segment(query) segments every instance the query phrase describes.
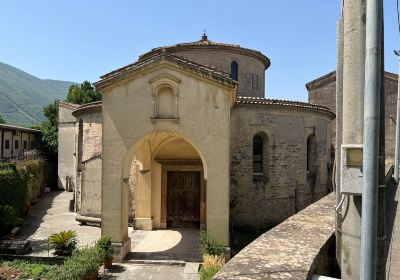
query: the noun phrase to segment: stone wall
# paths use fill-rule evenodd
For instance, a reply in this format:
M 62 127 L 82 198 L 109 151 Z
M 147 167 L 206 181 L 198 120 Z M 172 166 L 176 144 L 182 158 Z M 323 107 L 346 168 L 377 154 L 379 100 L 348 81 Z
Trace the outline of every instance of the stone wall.
M 386 164 L 393 164 L 394 160 L 395 138 L 395 121 L 396 117 L 397 87 L 397 81 L 398 75 L 387 72 L 385 72 L 384 79 L 385 101 L 385 108 L 386 112 L 385 121 L 385 134 Z M 308 83 L 306 86 L 308 90 L 308 101 L 312 103 L 324 105 L 331 109 L 334 113 L 336 110 L 336 72 L 332 72 L 328 74 Z M 335 148 L 335 124 L 332 125 L 332 144 Z
M 75 147 L 77 158 L 77 180 L 76 188 L 77 212 L 82 216 L 87 216 L 101 218 L 101 196 L 102 152 L 102 122 L 101 105 L 91 108 L 85 111 L 81 109 L 92 105 L 82 105 L 80 109 L 73 113 L 77 120 L 75 127 L 75 136 L 76 142 Z
M 45 159 L 37 159 L 33 160 L 28 160 L 18 165 L 18 171 L 24 173 L 25 175 L 27 187 L 27 195 L 29 203 L 33 204 L 37 202 L 42 194 L 45 186 L 47 188 L 47 183 L 49 179 L 47 170 L 50 168 L 48 164 Z
M 64 102 L 59 101 L 58 132 L 58 188 L 63 190 L 67 190 L 67 184 L 71 183 L 70 190 L 72 190 L 75 186 L 76 179 L 76 175 L 75 142 L 75 126 L 76 120 L 72 113 L 78 106 L 77 105 Z M 71 178 L 68 183 L 66 177 Z
M 230 166 L 231 184 L 231 222 L 234 227 L 247 225 L 259 228 L 268 228 L 276 225 L 320 198 L 326 195 L 329 191 L 328 185 L 329 179 L 328 169 L 331 165 L 330 152 L 331 126 L 332 115 L 298 109 L 294 106 L 285 108 L 262 105 L 248 105 L 238 104 L 233 108 L 231 118 L 231 162 Z M 253 136 L 263 134 L 264 145 L 263 150 L 264 161 L 263 174 L 253 174 Z M 307 169 L 307 137 L 314 134 L 316 138 L 316 154 L 313 164 L 316 171 L 312 174 Z
M 314 274 L 336 277 L 335 272 L 336 264 L 334 260 L 334 254 L 330 255 L 333 244 L 335 228 L 335 197 L 333 193 L 316 202 L 259 237 L 230 260 L 216 275 L 213 279 L 217 280 L 254 279 L 295 279 L 302 280 L 311 279 Z

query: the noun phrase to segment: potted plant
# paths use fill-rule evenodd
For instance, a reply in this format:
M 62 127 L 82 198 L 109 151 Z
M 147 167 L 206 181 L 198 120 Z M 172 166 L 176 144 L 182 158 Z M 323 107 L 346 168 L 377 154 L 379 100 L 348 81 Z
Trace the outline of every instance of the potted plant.
M 76 247 L 76 232 L 72 230 L 67 230 L 69 231 L 61 231 L 57 233 L 52 234 L 49 238 L 49 246 L 50 248 L 55 249 L 55 254 L 61 256 L 68 256 L 72 254 Z
M 109 236 L 103 236 L 97 241 L 96 246 L 101 249 L 104 253 L 104 268 L 108 269 L 112 267 L 113 255 L 114 250 L 113 250 L 112 246 L 111 237 Z

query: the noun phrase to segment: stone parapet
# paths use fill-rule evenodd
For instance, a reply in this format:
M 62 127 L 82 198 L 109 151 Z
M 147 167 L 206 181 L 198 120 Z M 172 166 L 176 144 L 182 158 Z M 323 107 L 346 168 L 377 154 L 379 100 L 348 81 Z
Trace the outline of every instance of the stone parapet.
M 314 274 L 321 274 L 325 273 L 328 267 L 328 249 L 330 242 L 332 242 L 335 229 L 335 196 L 331 193 L 280 224 L 262 235 L 244 249 L 228 262 L 213 279 L 221 280 L 248 279 L 311 279 Z

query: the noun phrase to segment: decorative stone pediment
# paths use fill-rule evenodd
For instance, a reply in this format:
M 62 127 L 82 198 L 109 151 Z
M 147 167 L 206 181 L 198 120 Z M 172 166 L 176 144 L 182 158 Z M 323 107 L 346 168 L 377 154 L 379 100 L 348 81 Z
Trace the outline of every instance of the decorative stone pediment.
M 179 87 L 180 79 L 168 74 L 162 74 L 150 80 L 149 82 L 151 86 L 153 109 L 152 120 L 175 120 L 175 121 L 179 120 L 179 104 L 178 100 L 179 94 Z

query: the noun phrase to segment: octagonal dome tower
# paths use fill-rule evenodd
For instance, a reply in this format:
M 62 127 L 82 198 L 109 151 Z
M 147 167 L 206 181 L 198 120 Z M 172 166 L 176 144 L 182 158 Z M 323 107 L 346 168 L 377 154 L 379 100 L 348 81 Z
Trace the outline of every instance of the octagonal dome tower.
M 201 64 L 211 66 L 217 68 L 230 74 L 233 79 L 239 81 L 238 91 L 238 95 L 243 96 L 264 97 L 265 79 L 265 70 L 269 68 L 270 64 L 270 60 L 265 55 L 258 51 L 242 47 L 239 45 L 214 42 L 209 40 L 206 34 L 202 35 L 201 40 L 194 42 L 184 43 L 156 48 L 140 56 L 139 61 L 158 54 L 164 51 L 187 59 Z

